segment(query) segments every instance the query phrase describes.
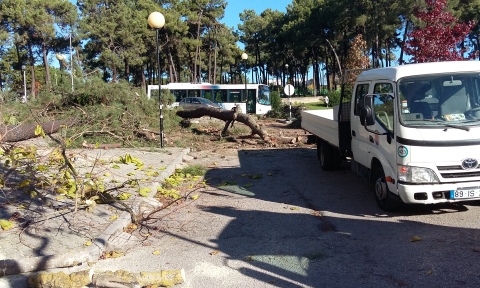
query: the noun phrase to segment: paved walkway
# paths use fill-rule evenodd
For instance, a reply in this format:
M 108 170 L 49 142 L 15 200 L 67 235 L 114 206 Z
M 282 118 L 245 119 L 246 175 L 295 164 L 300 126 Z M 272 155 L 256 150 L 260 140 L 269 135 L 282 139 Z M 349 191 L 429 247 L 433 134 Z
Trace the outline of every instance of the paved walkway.
M 75 266 L 79 263 L 96 261 L 106 249 L 116 245 L 122 246 L 128 239 L 122 229 L 131 222 L 131 214 L 123 211 L 114 205 L 96 205 L 89 213 L 83 204 L 75 213 L 75 203 L 61 195 L 44 195 L 42 201 L 26 198 L 21 199 L 16 196 L 20 191 L 5 191 L 0 197 L 0 219 L 9 219 L 16 224 L 14 228 L 0 232 L 0 287 L 26 287 L 26 275 L 17 274 L 56 268 Z M 153 149 L 69 150 L 67 155 L 72 158 L 79 175 L 91 174 L 92 180 L 84 181 L 85 185 L 92 184 L 97 176 L 107 189 L 125 185 L 121 190 L 112 193 L 128 193 L 132 196 L 126 201 L 137 211 L 145 206 L 161 205 L 152 198 L 164 179 L 172 175 L 175 169 L 181 165 L 190 150 L 178 148 Z M 51 150 L 45 149 L 38 152 L 39 156 L 49 157 Z M 147 197 L 138 195 L 140 188 L 150 192 Z M 76 267 L 66 271 L 74 271 L 82 268 Z M 12 197 L 17 197 L 15 202 L 11 202 Z M 12 275 L 8 277 L 1 276 Z

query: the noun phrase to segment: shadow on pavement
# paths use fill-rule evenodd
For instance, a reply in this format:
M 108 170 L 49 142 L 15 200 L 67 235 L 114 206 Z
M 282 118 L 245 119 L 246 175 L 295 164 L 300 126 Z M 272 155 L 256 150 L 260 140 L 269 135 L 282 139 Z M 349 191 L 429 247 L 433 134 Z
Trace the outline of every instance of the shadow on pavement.
M 235 207 L 221 206 L 206 206 L 201 208 L 206 212 L 231 217 L 231 221 L 212 242 L 218 245 L 217 249 L 228 255 L 227 265 L 235 267 L 238 260 L 249 265 L 238 265 L 238 271 L 262 283 L 280 287 L 418 287 L 472 285 L 479 286 L 480 274 L 476 269 L 468 269 L 477 265 L 480 248 L 478 243 L 480 223 L 458 223 L 458 227 L 451 227 L 452 219 L 445 223 L 445 217 L 456 217 L 461 221 L 463 213 L 473 213 L 470 209 L 475 207 L 461 204 L 430 206 L 407 206 L 396 213 L 387 213 L 376 207 L 375 201 L 366 181 L 347 170 L 323 172 L 317 162 L 315 149 L 279 149 L 275 150 L 249 150 L 239 151 L 240 167 L 210 169 L 205 177 L 210 185 L 226 191 L 230 197 L 243 197 Z

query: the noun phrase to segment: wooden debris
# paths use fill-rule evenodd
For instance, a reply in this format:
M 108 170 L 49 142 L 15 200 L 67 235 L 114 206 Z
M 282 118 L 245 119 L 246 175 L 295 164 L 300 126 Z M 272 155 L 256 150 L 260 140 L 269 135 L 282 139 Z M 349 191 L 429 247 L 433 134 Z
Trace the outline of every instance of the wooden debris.
M 121 148 L 123 144 L 119 143 L 103 144 L 90 144 L 85 141 L 82 143 L 82 147 L 89 149 L 106 149 Z
M 183 269 L 178 269 L 174 270 L 163 270 L 155 272 L 148 272 L 132 273 L 124 270 L 112 271 L 95 271 L 90 280 L 90 270 L 86 270 L 69 274 L 62 272 L 42 272 L 34 274 L 28 278 L 28 285 L 32 288 L 45 288 L 64 287 L 79 288 L 91 285 L 95 287 L 103 287 L 107 288 L 120 287 L 140 287 L 151 286 L 170 287 L 185 282 L 185 273 Z
M 28 278 L 28 287 L 35 288 L 73 287 L 83 287 L 87 285 L 92 281 L 90 281 L 89 270 L 84 270 L 86 271 L 82 271 L 69 274 L 65 274 L 64 272 L 58 272 L 54 273 L 48 272 L 43 272 L 37 273 L 33 275 Z
M 9 142 L 17 142 L 34 138 L 39 136 L 34 134 L 37 127 L 37 125 L 40 125 L 46 134 L 51 134 L 55 133 L 63 127 L 71 124 L 74 122 L 71 120 L 55 120 L 39 124 L 35 123 L 28 124 L 12 125 L 0 125 L 0 143 Z

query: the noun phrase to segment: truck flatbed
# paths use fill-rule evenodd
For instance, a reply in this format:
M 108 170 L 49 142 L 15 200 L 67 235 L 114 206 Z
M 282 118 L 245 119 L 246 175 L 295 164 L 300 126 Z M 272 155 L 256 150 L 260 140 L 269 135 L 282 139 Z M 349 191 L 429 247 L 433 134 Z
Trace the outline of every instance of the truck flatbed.
M 336 147 L 339 147 L 338 122 L 335 116 L 334 109 L 326 109 L 324 110 L 307 110 L 301 111 L 302 120 L 301 127 L 314 135 L 321 135 L 321 138 Z

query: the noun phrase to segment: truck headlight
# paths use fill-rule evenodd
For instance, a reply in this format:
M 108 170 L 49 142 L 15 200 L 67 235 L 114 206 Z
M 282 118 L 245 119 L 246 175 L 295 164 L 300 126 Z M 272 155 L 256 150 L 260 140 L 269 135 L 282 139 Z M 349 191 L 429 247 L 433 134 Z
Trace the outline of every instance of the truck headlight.
M 428 168 L 411 166 L 399 165 L 398 168 L 398 177 L 399 181 L 411 183 L 437 183 L 440 181 L 434 171 Z

